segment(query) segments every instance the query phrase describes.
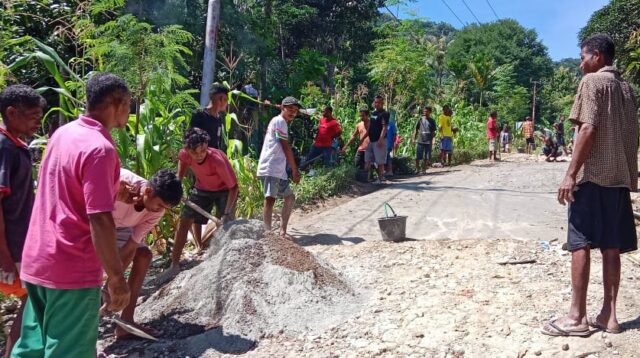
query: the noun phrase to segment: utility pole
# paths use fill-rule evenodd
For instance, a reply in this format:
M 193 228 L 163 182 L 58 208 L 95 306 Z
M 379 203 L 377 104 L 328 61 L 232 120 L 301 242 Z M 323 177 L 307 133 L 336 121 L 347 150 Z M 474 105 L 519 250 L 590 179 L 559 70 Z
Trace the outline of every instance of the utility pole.
M 534 125 L 534 129 L 535 128 L 535 124 L 536 116 L 535 118 L 536 110 L 536 99 L 537 85 L 542 85 L 542 81 L 535 81 L 531 79 L 530 78 L 530 83 L 534 84 L 533 85 L 533 94 L 532 113 L 532 121 Z
M 217 32 L 219 21 L 221 0 L 208 0 L 208 6 L 205 39 L 205 45 L 203 67 L 203 74 L 201 88 L 200 105 L 203 107 L 207 107 L 209 100 L 209 91 L 213 83 L 215 74 L 216 49 L 217 43 Z

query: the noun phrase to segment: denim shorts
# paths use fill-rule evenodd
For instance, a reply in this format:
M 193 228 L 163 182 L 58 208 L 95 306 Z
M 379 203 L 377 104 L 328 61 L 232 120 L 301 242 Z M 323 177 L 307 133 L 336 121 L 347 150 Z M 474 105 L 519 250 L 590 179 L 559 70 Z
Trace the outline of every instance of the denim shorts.
M 416 159 L 419 160 L 423 160 L 423 159 L 428 161 L 431 159 L 432 151 L 432 145 L 430 144 L 418 143 L 417 146 L 416 155 Z
M 269 197 L 276 198 L 282 198 L 287 197 L 293 195 L 293 192 L 289 184 L 288 180 L 270 176 L 261 176 L 259 178 L 263 184 L 264 196 L 265 198 Z
M 442 137 L 441 140 L 441 149 L 442 151 L 450 153 L 453 152 L 453 141 L 452 137 Z

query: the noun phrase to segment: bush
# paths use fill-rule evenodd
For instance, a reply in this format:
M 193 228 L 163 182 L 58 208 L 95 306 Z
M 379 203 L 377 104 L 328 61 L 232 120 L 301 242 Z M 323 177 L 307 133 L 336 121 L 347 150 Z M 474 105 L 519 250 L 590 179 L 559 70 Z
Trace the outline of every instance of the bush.
M 323 168 L 318 170 L 314 176 L 303 175 L 299 184 L 294 187 L 294 192 L 296 196 L 296 204 L 301 205 L 315 202 L 345 192 L 350 187 L 355 175 L 355 167 L 350 164 L 344 164 L 333 168 Z
M 488 145 L 486 146 L 478 147 L 474 148 L 456 149 L 453 156 L 453 161 L 456 165 L 469 163 L 475 160 L 481 159 L 485 159 L 488 155 Z

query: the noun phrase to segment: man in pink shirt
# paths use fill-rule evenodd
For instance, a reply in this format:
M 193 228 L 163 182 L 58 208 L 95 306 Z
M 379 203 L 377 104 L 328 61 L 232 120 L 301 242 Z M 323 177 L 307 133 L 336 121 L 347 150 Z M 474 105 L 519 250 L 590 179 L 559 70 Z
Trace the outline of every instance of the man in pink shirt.
M 12 351 L 12 357 L 95 357 L 98 331 L 100 300 L 100 289 L 103 279 L 103 268 L 107 275 L 107 286 L 111 298 L 110 311 L 118 312 L 128 304 L 129 291 L 116 244 L 115 226 L 112 213 L 119 184 L 119 161 L 116 149 L 109 133 L 111 129 L 124 127 L 128 120 L 131 95 L 124 81 L 113 74 L 102 73 L 93 75 L 86 84 L 87 112 L 76 120 L 58 129 L 49 141 L 41 167 L 33 210 L 22 256 L 21 278 L 26 284 L 28 297 L 23 318 L 21 337 Z
M 497 161 L 497 156 L 496 156 L 498 149 L 497 140 L 499 132 L 497 121 L 497 111 L 492 111 L 487 121 L 487 137 L 489 141 L 489 160 Z
M 124 269 L 132 265 L 128 281 L 131 294 L 128 306 L 123 311 L 120 318 L 124 321 L 135 325 L 134 318 L 136 304 L 146 275 L 152 259 L 152 253 L 145 242 L 145 238 L 163 217 L 165 210 L 179 204 L 183 194 L 182 184 L 173 171 L 166 169 L 160 169 L 148 182 L 141 177 L 126 169 L 121 169 L 120 174 L 121 190 L 126 183 L 124 195 L 119 195 L 118 200 L 124 199 L 126 201 L 117 201 L 113 215 L 116 227 L 116 239 Z M 118 326 L 115 331 L 116 340 L 129 339 L 134 337 Z M 137 325 L 138 328 L 153 336 L 157 336 L 162 333 L 150 327 Z M 130 187 L 134 190 L 126 190 Z
M 196 180 L 194 187 L 190 191 L 189 200 L 207 212 L 211 212 L 215 205 L 216 211 L 216 217 L 220 219 L 225 223 L 234 217 L 234 210 L 239 190 L 236 176 L 229 161 L 223 152 L 217 149 L 208 147 L 209 136 L 204 130 L 197 128 L 191 128 L 186 133 L 184 139 L 184 148 L 179 152 L 178 176 L 181 181 L 184 177 L 187 169 L 191 168 Z M 172 262 L 170 267 L 159 280 L 163 281 L 176 275 L 180 271 L 179 262 L 187 237 L 188 229 L 194 222 L 202 226 L 209 220 L 186 205 L 182 210 L 181 219 L 175 237 L 175 242 L 172 252 Z M 202 244 L 199 237 L 194 237 L 198 250 L 202 250 Z

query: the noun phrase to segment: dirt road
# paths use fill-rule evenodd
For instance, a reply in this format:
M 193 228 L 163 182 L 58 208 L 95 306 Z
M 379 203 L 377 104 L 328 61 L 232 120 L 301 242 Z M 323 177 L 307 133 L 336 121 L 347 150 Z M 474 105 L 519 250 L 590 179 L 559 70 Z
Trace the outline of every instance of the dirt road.
M 325 211 L 308 215 L 299 215 L 293 219 L 293 233 L 300 236 L 299 242 L 346 274 L 359 287 L 369 293 L 369 300 L 359 313 L 339 326 L 321 334 L 269 338 L 258 343 L 254 350 L 247 352 L 250 356 L 365 357 L 373 356 L 394 357 L 640 357 L 640 284 L 640 268 L 625 257 L 619 301 L 619 317 L 626 331 L 619 335 L 595 333 L 590 338 L 551 338 L 538 333 L 544 322 L 565 312 L 570 298 L 570 256 L 560 248 L 566 237 L 566 209 L 555 202 L 555 190 L 568 164 L 531 161 L 522 156 L 513 156 L 498 164 L 480 162 L 447 170 L 435 170 L 426 176 L 398 181 L 374 193 L 350 201 L 331 203 Z M 417 240 L 394 244 L 380 241 L 376 220 L 382 213 L 381 204 L 389 200 L 399 213 L 409 215 L 408 237 Z M 601 271 L 599 255 L 594 253 L 588 310 L 591 314 L 597 312 L 601 303 Z M 496 263 L 506 259 L 534 259 L 533 264 L 503 266 Z M 211 357 L 220 352 L 209 352 Z
M 245 355 L 251 357 L 527 357 L 640 357 L 640 267 L 627 256 L 623 257 L 622 278 L 618 309 L 619 318 L 625 331 L 617 336 L 595 332 L 588 338 L 552 338 L 541 334 L 540 329 L 546 321 L 566 312 L 571 294 L 569 271 L 571 256 L 560 248 L 566 237 L 566 209 L 555 202 L 555 191 L 568 163 L 545 163 L 520 155 L 514 155 L 497 164 L 480 161 L 466 166 L 433 170 L 425 176 L 402 179 L 362 197 L 332 199 L 316 210 L 297 211 L 292 219 L 292 231 L 298 242 L 346 279 L 356 293 L 357 301 L 349 302 L 349 310 L 332 327 L 292 333 L 269 334 L 253 341 L 218 328 L 201 327 L 193 332 L 171 332 L 155 345 L 139 341 L 114 345 L 109 333 L 103 335 L 100 347 L 111 346 L 112 357 L 211 357 Z M 397 244 L 381 241 L 376 219 L 383 215 L 382 203 L 389 201 L 399 214 L 408 215 L 408 240 Z M 601 263 L 599 255 L 594 252 L 587 311 L 597 314 L 602 296 Z M 190 322 L 176 322 L 167 317 L 166 328 L 191 327 Z M 527 260 L 528 264 L 500 265 L 504 260 Z M 284 316 L 272 315 L 273 322 L 287 324 Z M 296 326 L 317 326 L 311 318 Z M 315 310 L 306 317 L 318 317 Z
M 418 240 L 433 239 L 507 239 L 548 240 L 565 237 L 566 209 L 555 202 L 555 189 L 566 169 L 567 163 L 522 162 L 527 158 L 515 155 L 498 164 L 481 161 L 469 165 L 445 169 L 432 169 L 428 175 L 397 180 L 374 193 L 353 200 L 320 213 L 292 219 L 293 234 L 301 237 L 301 243 L 319 244 L 340 240 L 344 243 L 377 240 L 381 239 L 376 219 L 384 215 L 383 204 L 387 200 L 400 215 L 408 215 L 407 237 Z

